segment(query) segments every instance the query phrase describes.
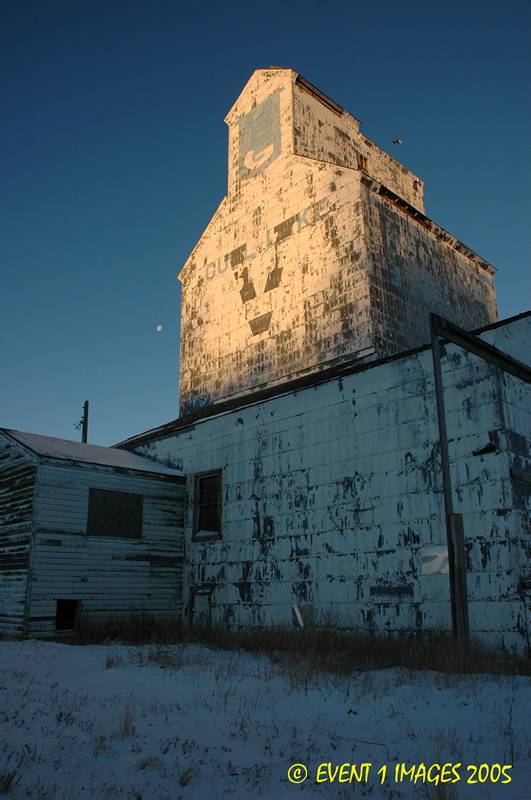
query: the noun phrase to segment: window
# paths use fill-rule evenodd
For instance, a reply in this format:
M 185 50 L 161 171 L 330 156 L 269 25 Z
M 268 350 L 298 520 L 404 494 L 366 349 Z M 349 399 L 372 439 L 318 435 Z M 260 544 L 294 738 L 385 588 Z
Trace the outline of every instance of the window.
M 358 169 L 363 171 L 366 172 L 368 171 L 368 158 L 363 155 L 360 152 L 356 151 L 356 155 L 357 165 Z
M 56 630 L 76 630 L 78 622 L 80 601 L 76 599 L 58 599 L 56 602 Z
M 129 538 L 141 538 L 142 534 L 143 510 L 143 496 L 139 494 L 90 488 L 89 495 L 87 530 L 87 535 Z
M 193 532 L 196 538 L 219 538 L 221 534 L 221 470 L 195 475 L 194 508 L 194 517 Z

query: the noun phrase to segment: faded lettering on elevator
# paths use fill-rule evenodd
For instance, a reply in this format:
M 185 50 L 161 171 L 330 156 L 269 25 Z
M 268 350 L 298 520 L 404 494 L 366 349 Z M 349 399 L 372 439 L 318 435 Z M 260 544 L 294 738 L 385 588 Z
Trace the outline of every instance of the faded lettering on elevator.
M 333 208 L 330 204 L 328 198 L 324 198 L 283 221 L 278 224 L 271 229 L 267 229 L 257 243 L 253 251 L 249 251 L 247 243 L 241 245 L 222 256 L 205 264 L 205 276 L 207 280 L 211 280 L 218 274 L 224 273 L 229 266 L 233 269 L 263 253 L 271 247 L 278 244 L 292 235 L 299 232 L 304 228 L 317 222 Z

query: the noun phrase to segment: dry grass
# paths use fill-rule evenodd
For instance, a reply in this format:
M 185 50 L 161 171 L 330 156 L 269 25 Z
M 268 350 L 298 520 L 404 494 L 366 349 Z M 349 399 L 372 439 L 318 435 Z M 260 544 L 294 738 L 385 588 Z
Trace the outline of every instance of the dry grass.
M 19 766 L 18 766 L 13 769 L 0 772 L 0 794 L 9 794 L 11 791 L 21 779 L 21 774 Z
M 341 674 L 348 674 L 355 670 L 384 669 L 394 667 L 417 670 L 432 670 L 448 674 L 458 673 L 531 674 L 530 660 L 500 657 L 478 644 L 473 644 L 466 650 L 446 633 L 433 633 L 386 636 L 363 632 L 354 632 L 337 629 L 330 625 L 304 629 L 281 628 L 247 629 L 236 631 L 215 627 L 208 631 L 191 631 L 174 621 L 160 620 L 149 614 L 132 614 L 120 619 L 111 619 L 99 629 L 83 629 L 79 639 L 79 643 L 119 641 L 130 644 L 151 644 L 152 648 L 130 648 L 130 659 L 139 665 L 150 662 L 169 667 L 178 667 L 180 656 L 166 645 L 180 643 L 201 643 L 226 649 L 236 649 L 268 655 L 288 668 L 290 660 L 306 675 L 319 671 Z
M 133 724 L 134 716 L 132 711 L 128 706 L 124 711 L 124 712 L 118 727 L 118 736 L 121 738 L 127 738 L 133 735 L 135 729 Z
M 449 635 L 442 633 L 427 634 L 423 636 L 399 636 L 387 637 L 364 633 L 342 631 L 328 627 L 302 630 L 280 629 L 246 630 L 235 633 L 222 629 L 213 629 L 208 636 L 186 636 L 187 640 L 202 641 L 227 649 L 243 649 L 251 652 L 268 654 L 280 662 L 293 661 L 300 673 L 314 670 L 340 674 L 349 674 L 354 670 L 366 670 L 399 667 L 416 670 L 433 670 L 447 674 L 460 673 L 530 674 L 529 661 L 501 658 L 480 645 L 473 645 L 466 651 Z
M 94 756 L 100 755 L 106 752 L 107 748 L 106 736 L 102 735 L 98 735 L 94 737 L 92 748 L 92 752 Z
M 124 665 L 124 662 L 122 658 L 118 653 L 111 652 L 106 655 L 104 666 L 106 670 L 120 667 Z
M 138 762 L 137 766 L 139 770 L 161 770 L 164 765 L 160 757 L 151 755 L 143 758 Z
M 179 777 L 179 785 L 184 788 L 189 783 L 196 773 L 196 771 L 192 766 L 182 772 Z
M 426 784 L 424 788 L 424 795 L 427 800 L 457 800 L 458 796 L 456 787 L 443 782 L 438 784 Z
M 78 644 L 87 644 L 118 641 L 130 644 L 143 644 L 147 643 L 168 644 L 182 640 L 182 625 L 174 619 L 162 619 L 148 612 L 126 614 L 118 616 L 109 616 L 98 624 L 81 624 L 76 639 Z
M 182 667 L 184 662 L 182 654 L 167 645 L 159 644 L 153 645 L 151 644 L 146 647 L 138 646 L 133 646 L 129 648 L 129 660 L 136 666 L 145 666 L 149 664 L 155 664 L 163 668 L 169 668 L 176 669 Z

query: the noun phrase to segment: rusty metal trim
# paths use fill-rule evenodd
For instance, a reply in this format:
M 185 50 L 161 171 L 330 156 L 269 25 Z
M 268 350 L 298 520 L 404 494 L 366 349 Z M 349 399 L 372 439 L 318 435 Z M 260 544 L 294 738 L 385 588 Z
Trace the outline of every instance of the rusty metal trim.
M 298 85 L 321 102 L 332 111 L 340 116 L 342 116 L 344 112 L 344 108 L 339 104 L 324 93 L 302 76 L 299 74 L 296 79 L 295 83 Z
M 409 216 L 413 217 L 416 221 L 438 238 L 452 248 L 466 256 L 491 275 L 495 274 L 496 270 L 493 266 L 473 250 L 458 239 L 452 234 L 390 189 L 371 176 L 364 174 L 361 182 L 369 189 Z
M 452 489 L 444 397 L 444 388 L 442 379 L 440 338 L 457 345 L 499 368 L 528 383 L 531 382 L 531 369 L 497 348 L 485 342 L 439 315 L 431 313 L 430 318 L 432 355 L 434 372 L 435 391 L 443 483 L 444 507 L 448 546 L 450 590 L 452 613 L 452 624 L 454 636 L 467 647 L 469 642 L 469 628 L 464 535 L 462 515 L 453 512 Z
M 527 383 L 531 383 L 531 368 L 514 358 L 463 329 L 446 319 L 435 314 L 430 314 L 433 333 L 465 349 L 484 360 Z

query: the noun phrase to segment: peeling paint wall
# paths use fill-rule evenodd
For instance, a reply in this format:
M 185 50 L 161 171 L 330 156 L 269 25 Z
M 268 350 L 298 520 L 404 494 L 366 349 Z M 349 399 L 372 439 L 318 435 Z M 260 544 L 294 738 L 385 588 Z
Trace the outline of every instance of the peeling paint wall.
M 180 387 L 181 414 L 239 393 L 272 384 L 355 357 L 363 360 L 386 355 L 427 342 L 428 311 L 436 311 L 469 329 L 487 324 L 497 318 L 492 268 L 423 215 L 423 181 L 361 134 L 358 121 L 289 69 L 256 70 L 226 118 L 229 129 L 228 192 L 181 271 L 182 288 Z
M 21 637 L 24 631 L 25 609 L 32 524 L 34 491 L 36 476 L 36 464 L 23 450 L 0 433 L 0 634 Z
M 92 465 L 85 467 L 43 464 L 40 468 L 36 510 L 32 584 L 28 631 L 33 636 L 53 635 L 55 629 L 56 599 L 80 599 L 83 622 L 98 623 L 110 616 L 143 611 L 173 618 L 181 614 L 182 561 L 183 557 L 183 503 L 184 487 L 158 477 L 125 474 Z M 138 539 L 87 535 L 87 521 L 89 488 L 138 493 L 143 495 L 143 517 L 142 536 Z
M 0 592 L 0 632 L 14 636 L 54 637 L 56 630 L 56 600 L 79 600 L 81 623 L 101 623 L 107 618 L 131 612 L 146 612 L 172 619 L 180 619 L 182 613 L 184 485 L 184 480 L 146 473 L 132 473 L 92 464 L 39 458 L 8 442 L 6 437 L 0 433 Z M 141 538 L 88 535 L 87 528 L 90 488 L 141 494 L 143 499 Z
M 510 488 L 512 495 L 510 518 L 507 522 L 507 530 L 513 554 L 512 562 L 507 558 L 509 564 L 518 563 L 520 567 L 517 591 L 523 603 L 524 610 L 520 625 L 523 638 L 526 634 L 530 647 L 531 613 L 531 401 L 529 387 L 507 373 L 500 373 L 498 377 L 500 404 L 504 422 L 507 450 L 511 453 Z M 527 327 L 521 332 L 516 330 L 512 332 L 511 346 L 515 348 L 515 356 L 525 363 L 530 363 L 529 352 L 525 345 L 531 326 L 531 317 L 527 317 Z
M 420 211 L 424 212 L 424 202 L 423 193 L 424 181 L 366 137 L 360 131 L 360 122 L 345 110 L 331 107 L 297 78 L 293 90 L 293 115 L 294 153 L 323 162 L 333 163 L 338 166 L 361 170 L 386 186 Z
M 380 186 L 371 179 L 362 178 L 362 206 L 367 254 L 371 316 L 375 347 L 379 353 L 389 354 L 406 350 L 413 344 L 423 344 L 430 341 L 429 313 L 436 313 L 469 330 L 479 328 L 498 318 L 492 274 L 473 261 L 474 256 L 463 252 L 464 247 L 455 240 L 451 246 L 447 242 L 448 234 L 430 221 L 419 222 L 388 193 L 383 196 L 379 193 Z
M 293 603 L 318 624 L 329 622 L 348 628 L 384 632 L 404 632 L 451 627 L 448 574 L 424 574 L 423 564 L 434 548 L 444 549 L 446 542 L 431 353 L 428 349 L 292 392 L 207 418 L 136 448 L 138 452 L 170 462 L 189 475 L 189 501 L 186 518 L 185 602 L 196 590 L 208 594 L 208 610 L 213 623 L 232 626 L 291 624 Z M 529 387 L 499 373 L 480 359 L 447 344 L 443 370 L 455 511 L 464 515 L 471 634 L 510 651 L 524 652 L 529 636 L 523 587 L 529 569 L 528 491 L 518 487 L 511 470 L 528 466 L 531 432 Z M 223 470 L 222 540 L 196 543 L 191 534 L 194 473 L 219 468 Z M 481 337 L 527 364 L 531 363 L 531 318 L 527 316 L 485 332 Z

